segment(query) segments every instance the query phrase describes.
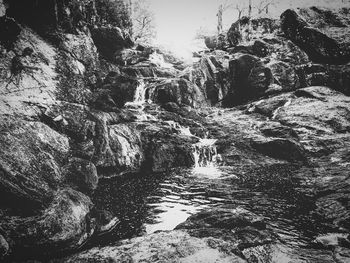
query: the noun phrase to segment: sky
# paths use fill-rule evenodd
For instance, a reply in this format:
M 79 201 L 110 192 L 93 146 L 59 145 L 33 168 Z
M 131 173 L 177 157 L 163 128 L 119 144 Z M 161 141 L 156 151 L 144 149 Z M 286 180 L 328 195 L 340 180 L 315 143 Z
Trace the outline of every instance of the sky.
M 204 28 L 215 33 L 217 23 L 217 19 L 216 15 L 219 4 L 226 1 L 230 3 L 248 3 L 248 0 L 147 0 L 155 16 L 155 22 L 157 34 L 157 43 L 163 44 L 174 47 L 174 49 L 183 49 L 183 46 L 190 46 L 195 35 L 199 28 Z M 291 8 L 316 5 L 320 6 L 339 7 L 345 4 L 340 0 L 274 0 L 279 3 L 269 9 L 277 18 L 286 8 Z M 224 28 L 228 29 L 231 24 L 237 20 L 238 16 L 237 11 L 230 9 L 224 13 L 223 20 Z M 345 0 L 346 4 L 350 6 L 350 0 Z M 254 6 L 254 2 L 263 1 L 261 0 L 252 0 Z

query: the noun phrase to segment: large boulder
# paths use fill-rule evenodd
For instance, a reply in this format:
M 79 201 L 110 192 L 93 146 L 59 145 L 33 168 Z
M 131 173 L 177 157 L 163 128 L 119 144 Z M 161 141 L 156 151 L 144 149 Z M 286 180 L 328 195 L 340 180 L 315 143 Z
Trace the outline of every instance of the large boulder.
M 74 249 L 79 247 L 93 234 L 95 227 L 95 222 L 89 215 L 92 204 L 89 198 L 81 193 L 70 189 L 65 189 L 58 191 L 47 209 L 43 210 L 40 214 L 28 217 L 16 217 L 6 216 L 0 222 L 0 228 L 4 236 L 12 249 L 13 254 L 18 256 L 22 254 L 35 256 Z
M 141 146 L 141 138 L 139 133 L 132 124 L 109 124 L 107 120 L 106 121 L 107 114 L 101 113 L 95 113 L 97 125 L 96 130 L 96 136 L 94 140 L 94 147 L 93 162 L 96 166 L 99 172 L 99 176 L 102 177 L 114 176 L 120 173 L 127 172 L 135 172 L 139 170 L 144 159 L 144 157 Z
M 206 105 L 206 101 L 204 96 L 202 92 L 198 86 L 183 78 L 172 79 L 166 80 L 162 82 L 154 88 L 154 91 L 152 95 L 152 101 L 156 103 L 164 104 L 170 102 L 174 102 L 180 105 L 187 105 L 195 108 L 200 107 Z
M 304 50 L 307 53 L 311 60 L 317 63 L 338 64 L 345 64 L 350 61 L 350 49 L 346 46 L 341 45 L 339 42 L 316 29 L 311 27 L 302 17 L 297 14 L 294 10 L 288 9 L 281 16 L 281 28 L 287 38 L 291 40 Z
M 205 96 L 207 101 L 212 105 L 220 105 L 223 98 L 227 93 L 229 82 L 229 73 L 228 62 L 230 57 L 225 51 L 216 50 L 207 55 L 203 55 L 200 59 L 199 62 L 195 63 L 190 67 L 183 71 L 181 77 L 185 78 L 195 84 L 201 89 Z
M 249 100 L 258 98 L 263 95 L 265 92 L 273 82 L 273 76 L 270 68 L 266 67 L 262 61 L 258 58 L 254 56 L 246 54 L 239 54 L 236 58 L 232 59 L 229 64 L 230 70 L 230 76 L 231 82 L 230 89 L 227 96 L 224 98 L 223 105 L 227 107 L 239 104 L 245 102 Z
M 162 262 L 232 262 L 241 263 L 246 262 L 227 248 L 230 244 L 219 239 L 202 239 L 191 236 L 183 231 L 173 231 L 171 232 L 161 232 L 148 235 L 143 237 L 139 237 L 124 241 L 118 246 L 110 246 L 102 248 L 95 248 L 66 258 L 63 262 L 96 262 L 100 263 L 108 261 L 115 262 L 153 262 L 157 261 Z
M 70 148 L 68 138 L 56 132 L 46 125 L 40 122 L 17 121 L 12 119 L 1 119 L 1 130 L 0 143 L 1 147 L 0 154 L 0 185 L 1 191 L 0 195 L 2 200 L 16 200 L 16 202 L 5 202 L 4 204 L 10 208 L 15 210 L 20 209 L 25 213 L 31 213 L 35 212 L 35 208 L 44 207 L 54 197 L 54 191 L 58 189 L 63 179 L 60 168 L 67 159 Z
M 117 27 L 96 27 L 91 30 L 93 40 L 100 54 L 105 58 L 114 62 L 116 60 L 115 56 L 116 52 L 122 49 L 126 48 L 130 48 L 135 44 L 128 33 Z
M 97 170 L 94 164 L 87 160 L 82 159 L 78 158 L 70 158 L 68 165 L 64 167 L 65 173 L 65 179 L 70 185 L 74 185 L 80 191 L 88 194 L 92 192 L 97 188 L 98 182 L 98 177 Z

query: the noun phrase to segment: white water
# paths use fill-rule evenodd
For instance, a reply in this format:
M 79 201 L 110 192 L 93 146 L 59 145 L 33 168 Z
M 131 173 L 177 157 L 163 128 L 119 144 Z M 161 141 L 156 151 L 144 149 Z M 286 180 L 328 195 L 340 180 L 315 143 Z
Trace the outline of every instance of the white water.
M 166 121 L 167 124 L 173 128 L 179 131 L 181 135 L 190 136 L 196 137 L 200 139 L 199 142 L 193 145 L 193 154 L 195 162 L 193 173 L 195 175 L 203 175 L 211 177 L 220 177 L 221 173 L 218 168 L 217 164 L 221 157 L 217 152 L 217 149 L 215 144 L 217 140 L 215 139 L 208 139 L 208 132 L 205 133 L 204 138 L 200 138 L 197 136 L 191 133 L 189 127 L 185 127 L 176 122 L 172 121 Z
M 154 64 L 162 68 L 166 68 L 168 69 L 173 68 L 173 65 L 170 63 L 166 62 L 163 55 L 156 52 L 155 52 L 150 55 L 149 60 Z

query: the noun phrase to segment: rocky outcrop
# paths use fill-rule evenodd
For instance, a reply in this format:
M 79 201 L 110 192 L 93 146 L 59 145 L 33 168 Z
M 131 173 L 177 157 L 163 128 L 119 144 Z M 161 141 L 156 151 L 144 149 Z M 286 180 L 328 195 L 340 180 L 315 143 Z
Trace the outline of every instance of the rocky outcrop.
M 230 80 L 231 78 L 230 90 L 228 94 L 225 98 L 223 102 L 224 106 L 229 107 L 246 101 L 250 99 L 254 99 L 258 98 L 264 94 L 265 92 L 273 82 L 273 76 L 271 70 L 262 63 L 259 58 L 249 55 L 244 54 L 240 54 L 237 58 L 230 61 Z
M 111 246 L 100 249 L 93 249 L 74 256 L 63 261 L 66 262 L 85 262 L 92 259 L 95 262 L 104 262 L 107 260 L 112 260 L 118 262 L 128 261 L 137 262 L 154 262 L 155 260 L 167 262 L 240 262 L 244 262 L 242 259 L 227 249 L 228 244 L 224 241 L 212 238 L 208 239 L 203 239 L 192 237 L 185 232 L 180 231 L 156 233 L 145 237 L 139 237 L 128 241 L 124 241 L 121 246 L 115 247 Z
M 308 23 L 293 10 L 286 10 L 281 16 L 281 28 L 287 38 L 291 40 L 303 49 L 307 53 L 311 60 L 317 63 L 338 64 L 345 64 L 350 61 L 350 52 L 347 46 L 343 46 L 334 39 L 314 28 L 310 27 Z
M 40 252 L 43 248 L 50 249 L 43 253 L 50 253 L 50 251 L 64 251 L 76 248 L 80 246 L 91 236 L 94 231 L 94 221 L 88 217 L 89 212 L 92 204 L 88 197 L 78 192 L 68 189 L 58 191 L 48 208 L 44 210 L 38 215 L 27 217 L 7 217 L 1 221 L 0 226 L 1 230 L 11 247 L 13 253 L 20 253 L 17 251 L 22 251 L 34 255 L 38 253 L 42 254 L 43 251 Z
M 163 81 L 159 84 L 155 86 L 152 96 L 152 101 L 156 103 L 165 104 L 169 102 L 174 102 L 180 105 L 187 105 L 196 108 L 206 105 L 206 101 L 204 96 L 202 92 L 198 86 L 183 78 L 173 79 Z
M 116 53 L 122 49 L 127 48 L 131 48 L 134 44 L 129 34 L 121 29 L 117 27 L 100 27 L 96 28 L 93 28 L 91 32 L 92 33 L 92 37 L 97 48 L 100 54 L 105 58 L 113 62 L 116 61 Z
M 36 210 L 32 208 L 44 207 L 51 200 L 63 179 L 60 169 L 68 156 L 69 150 L 69 145 L 68 138 L 58 133 L 42 123 L 38 122 L 28 122 L 2 118 L 1 125 L 1 161 L 1 176 L 0 181 L 2 197 L 3 200 L 14 198 L 20 202 L 16 206 L 13 202 L 8 202 L 10 208 L 26 210 L 27 206 L 29 214 Z

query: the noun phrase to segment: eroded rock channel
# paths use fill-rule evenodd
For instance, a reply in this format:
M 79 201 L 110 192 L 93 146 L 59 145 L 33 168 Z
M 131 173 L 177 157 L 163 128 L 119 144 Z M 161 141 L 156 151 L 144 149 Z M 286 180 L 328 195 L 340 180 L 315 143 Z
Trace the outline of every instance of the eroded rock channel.
M 185 62 L 161 48 L 134 43 L 130 33 L 128 13 L 122 13 L 119 20 L 111 19 L 101 12 L 101 1 L 13 1 L 0 1 L 0 86 L 0 260 L 6 262 L 307 262 L 349 262 L 350 258 L 350 151 L 349 9 L 325 10 L 316 7 L 285 11 L 279 19 L 265 18 L 244 18 L 232 24 L 223 43 L 217 43 L 198 53 L 192 63 Z M 120 8 L 125 8 L 126 2 L 120 1 Z M 320 24 L 324 25 L 322 32 L 317 29 Z M 14 67 L 19 63 L 23 66 L 20 70 Z M 34 24 L 32 15 L 38 17 Z

